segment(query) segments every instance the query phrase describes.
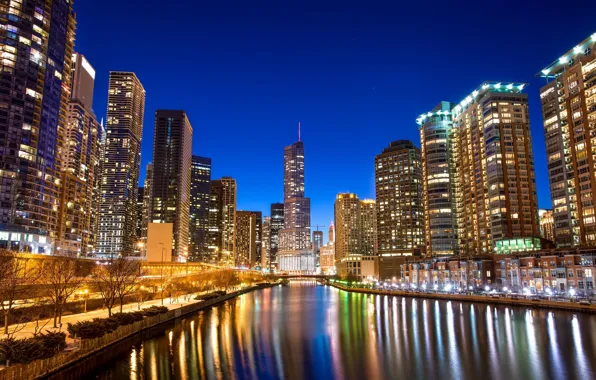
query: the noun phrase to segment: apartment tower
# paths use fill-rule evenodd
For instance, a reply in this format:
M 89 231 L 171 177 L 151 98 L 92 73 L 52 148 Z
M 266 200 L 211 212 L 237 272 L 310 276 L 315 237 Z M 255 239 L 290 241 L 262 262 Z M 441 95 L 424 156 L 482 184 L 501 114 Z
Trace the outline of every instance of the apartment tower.
M 102 165 L 101 194 L 97 253 L 109 257 L 115 257 L 119 255 L 128 256 L 133 254 L 136 241 L 136 222 L 137 194 L 139 178 L 141 146 L 145 100 L 145 91 L 141 83 L 134 73 L 126 72 L 112 71 L 109 78 L 108 103 L 106 126 L 106 139 L 104 157 Z

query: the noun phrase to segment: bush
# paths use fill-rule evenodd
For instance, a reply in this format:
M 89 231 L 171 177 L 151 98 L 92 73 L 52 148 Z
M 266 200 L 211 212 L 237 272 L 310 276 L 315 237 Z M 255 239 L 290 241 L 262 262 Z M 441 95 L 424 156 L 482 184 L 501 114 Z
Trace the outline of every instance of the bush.
M 152 307 L 142 309 L 141 313 L 142 312 L 144 316 L 154 316 L 160 314 L 166 313 L 170 310 L 167 307 L 163 306 L 150 306 Z
M 5 339 L 0 341 L 0 363 L 4 363 L 9 359 L 11 364 L 28 363 L 35 360 L 48 358 L 53 356 L 66 348 L 66 335 L 61 332 L 47 332 L 49 333 L 37 335 L 31 338 L 21 339 L 13 339 L 15 338 Z
M 143 314 L 140 312 L 133 312 L 129 313 L 117 313 L 112 315 L 111 319 L 117 322 L 119 326 L 130 325 L 138 321 L 143 320 Z

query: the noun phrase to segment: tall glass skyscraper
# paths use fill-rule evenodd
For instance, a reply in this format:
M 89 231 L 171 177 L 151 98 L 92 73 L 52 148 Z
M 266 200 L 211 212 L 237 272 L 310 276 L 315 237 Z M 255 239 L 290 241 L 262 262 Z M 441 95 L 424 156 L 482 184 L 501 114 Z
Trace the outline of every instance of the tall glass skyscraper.
M 211 174 L 211 159 L 198 156 L 192 156 L 191 179 L 190 227 L 191 243 L 191 255 L 190 259 L 193 261 L 204 261 L 208 260 L 209 251 L 208 247 L 209 217 L 210 192 Z
M 97 253 L 101 255 L 112 257 L 119 255 L 128 256 L 134 253 L 136 238 L 136 216 L 138 183 L 139 179 L 141 147 L 145 101 L 145 91 L 141 83 L 134 73 L 128 72 L 110 72 L 108 96 L 108 105 L 106 125 L 106 141 L 102 173 L 99 231 Z
M 278 261 L 277 256 L 279 249 L 279 233 L 284 227 L 284 203 L 273 203 L 270 207 L 270 213 L 271 217 L 270 226 L 270 269 L 273 270 L 278 268 Z
M 193 130 L 185 111 L 177 110 L 156 110 L 155 115 L 153 154 L 152 207 L 151 223 L 173 223 L 173 251 L 175 256 L 174 261 L 186 261 L 189 255 L 189 217 L 191 198 L 192 135 Z
M 279 246 L 278 259 L 280 271 L 299 272 L 311 272 L 315 270 L 315 259 L 311 245 L 310 218 L 310 198 L 304 197 L 305 193 L 304 178 L 304 143 L 299 141 L 284 148 L 284 227 L 279 234 Z
M 0 113 L 0 228 L 2 235 L 0 247 L 37 253 L 50 253 L 57 228 L 61 186 L 60 174 L 65 146 L 65 131 L 70 97 L 71 67 L 75 29 L 75 20 L 71 1 L 41 1 L 29 2 L 14 1 L 4 2 L 0 10 L 0 16 L 3 20 L 3 40 L 0 46 L 2 53 L 2 73 L 0 77 L 3 90 L 0 97 L 3 107 Z

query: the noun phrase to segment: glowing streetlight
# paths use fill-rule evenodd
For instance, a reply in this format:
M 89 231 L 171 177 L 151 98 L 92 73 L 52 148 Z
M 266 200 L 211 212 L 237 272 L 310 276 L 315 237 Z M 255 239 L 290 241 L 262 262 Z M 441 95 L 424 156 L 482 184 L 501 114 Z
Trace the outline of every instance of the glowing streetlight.
M 569 293 L 570 296 L 573 297 L 576 295 L 576 290 L 574 288 L 570 288 Z

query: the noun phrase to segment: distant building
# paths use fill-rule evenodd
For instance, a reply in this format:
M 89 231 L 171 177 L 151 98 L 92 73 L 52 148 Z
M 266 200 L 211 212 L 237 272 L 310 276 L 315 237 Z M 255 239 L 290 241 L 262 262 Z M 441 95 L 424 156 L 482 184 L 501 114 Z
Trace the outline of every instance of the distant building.
M 125 256 L 133 255 L 136 242 L 137 194 L 139 177 L 141 146 L 145 101 L 145 91 L 141 83 L 133 72 L 110 72 L 106 129 L 107 134 L 104 159 L 102 163 L 102 174 L 99 233 L 97 250 L 98 254 L 111 257 L 121 254 Z
M 153 167 L 150 162 L 146 167 L 146 174 L 144 182 L 143 198 L 142 213 L 142 223 L 141 238 L 146 241 L 148 233 L 148 224 L 151 220 L 152 208 L 152 185 Z
M 538 213 L 539 213 L 539 217 L 540 229 L 541 237 L 552 242 L 555 242 L 555 228 L 552 210 L 540 209 Z
M 318 231 L 313 231 L 313 238 L 312 242 L 313 246 L 313 252 L 318 253 L 320 249 L 323 245 L 323 231 L 320 231 L 316 230 Z
M 545 78 L 547 82 L 540 90 L 550 185 L 556 243 L 558 247 L 596 246 L 596 216 L 595 211 L 596 177 L 596 122 L 596 108 L 594 104 L 594 87 L 596 75 L 596 36 L 590 35 L 540 72 L 538 76 Z
M 320 266 L 321 273 L 327 275 L 336 275 L 335 260 L 335 251 L 333 242 L 329 242 L 320 248 L 319 258 Z
M 139 187 L 137 194 L 137 221 L 136 230 L 137 244 L 135 247 L 136 254 L 140 256 L 141 252 L 141 247 L 139 243 L 144 244 L 143 239 L 144 241 L 143 232 L 143 215 L 144 197 L 145 199 L 144 192 L 144 187 Z
M 209 225 L 209 214 L 211 174 L 211 159 L 198 156 L 192 156 L 191 181 L 190 225 L 191 249 L 191 261 L 209 261 L 209 245 L 208 241 Z
M 271 257 L 270 262 L 273 270 L 278 268 L 278 261 L 277 256 L 279 248 L 279 232 L 284 226 L 284 203 L 272 203 L 270 211 L 271 218 L 270 231 L 270 253 Z
M 261 260 L 260 264 L 263 269 L 270 270 L 271 268 L 270 263 L 271 242 L 270 238 L 271 232 L 271 217 L 265 217 L 263 220 L 262 230 L 261 253 Z
M 226 266 L 234 266 L 235 240 L 236 198 L 236 181 L 231 177 L 223 177 L 220 179 L 211 181 L 210 211 L 209 218 L 209 245 L 211 262 L 219 263 Z
M 251 212 L 255 215 L 255 236 L 256 252 L 255 261 L 257 265 L 260 265 L 262 258 L 262 247 L 263 225 L 263 219 L 261 211 L 255 211 Z
M 252 268 L 256 262 L 256 213 L 249 211 L 236 211 L 235 234 L 235 250 L 234 261 L 236 267 Z
M 175 261 L 187 261 L 189 254 L 190 203 L 192 152 L 192 140 L 193 130 L 185 111 L 177 110 L 156 110 L 155 115 L 154 142 L 153 147 L 152 212 L 151 219 L 152 223 L 173 223 L 173 257 Z

